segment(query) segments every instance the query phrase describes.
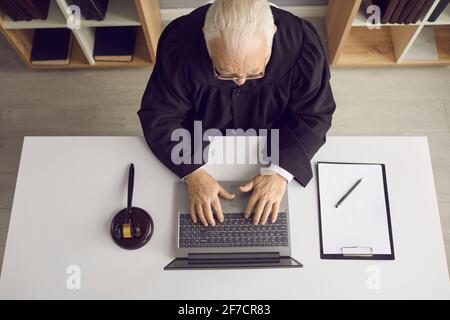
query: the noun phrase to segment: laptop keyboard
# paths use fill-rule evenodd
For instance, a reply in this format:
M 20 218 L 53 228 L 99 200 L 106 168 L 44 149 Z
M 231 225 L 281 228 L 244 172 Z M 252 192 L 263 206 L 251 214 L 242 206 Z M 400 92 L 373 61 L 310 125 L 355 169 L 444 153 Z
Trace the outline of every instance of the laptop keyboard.
M 288 246 L 288 229 L 286 213 L 283 212 L 278 215 L 277 221 L 272 224 L 270 220 L 264 225 L 254 225 L 251 218 L 245 219 L 243 213 L 224 213 L 224 223 L 216 223 L 216 226 L 211 226 L 205 227 L 199 222 L 195 225 L 191 220 L 190 214 L 180 213 L 179 230 L 179 248 L 186 248 L 213 247 L 271 247 Z

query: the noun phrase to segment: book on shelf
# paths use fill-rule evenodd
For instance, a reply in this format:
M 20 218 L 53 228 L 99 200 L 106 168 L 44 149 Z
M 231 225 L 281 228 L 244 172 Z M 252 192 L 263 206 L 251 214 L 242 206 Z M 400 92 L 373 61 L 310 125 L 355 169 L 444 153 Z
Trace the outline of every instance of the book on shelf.
M 364 5 L 367 7 L 373 5 L 378 6 L 380 10 L 381 20 L 381 24 L 407 24 L 416 23 L 419 21 L 424 19 L 427 14 L 434 3 L 434 0 L 363 0 Z
M 426 1 L 427 0 L 417 0 L 413 8 L 409 14 L 406 18 L 404 23 L 407 24 L 412 24 L 415 19 L 415 18 L 419 13 L 421 9 L 424 5 Z
M 136 38 L 137 27 L 134 26 L 130 27 L 96 27 L 94 51 L 94 57 L 96 61 L 125 62 L 129 62 L 133 60 Z
M 13 21 L 28 21 L 32 20 L 32 16 L 28 12 L 24 10 L 18 1 L 12 0 L 0 0 L 0 7 L 4 13 L 10 17 Z
M 408 0 L 400 0 L 396 8 L 389 21 L 389 23 L 393 24 L 398 23 L 400 15 L 401 15 L 406 6 L 408 2 Z
M 381 23 L 384 24 L 389 23 L 390 20 L 395 10 L 399 3 L 399 0 L 378 0 L 380 1 L 375 1 L 375 3 L 380 3 L 381 13 Z
M 95 20 L 100 21 L 104 20 L 108 9 L 109 0 L 68 0 L 68 5 L 75 5 L 79 7 L 82 14 L 86 20 Z
M 399 0 L 363 0 L 364 5 L 366 9 L 374 5 L 377 6 L 380 10 L 380 15 L 381 15 L 380 19 L 382 24 L 388 23 L 395 9 L 398 4 Z
M 397 23 L 405 23 L 407 19 L 416 6 L 419 0 L 408 0 L 406 5 L 399 17 Z
M 47 19 L 50 5 L 50 0 L 0 0 L 0 7 L 4 13 L 8 15 L 13 21 L 29 21 L 33 19 L 39 19 L 43 20 Z
M 430 22 L 435 22 L 444 11 L 449 4 L 450 4 L 450 0 L 440 0 L 438 4 L 430 16 L 428 20 Z
M 70 29 L 66 28 L 48 28 L 46 29 L 36 29 L 34 35 L 30 59 L 30 62 L 34 65 L 68 65 L 70 58 L 70 51 L 72 39 L 72 33 Z
M 21 3 L 24 8 L 30 13 L 33 19 L 37 19 L 46 20 L 48 16 L 50 5 L 50 0 L 22 0 Z
M 422 21 L 430 10 L 433 4 L 434 4 L 434 0 L 426 0 L 424 4 L 416 16 L 413 21 L 413 23 L 416 23 Z

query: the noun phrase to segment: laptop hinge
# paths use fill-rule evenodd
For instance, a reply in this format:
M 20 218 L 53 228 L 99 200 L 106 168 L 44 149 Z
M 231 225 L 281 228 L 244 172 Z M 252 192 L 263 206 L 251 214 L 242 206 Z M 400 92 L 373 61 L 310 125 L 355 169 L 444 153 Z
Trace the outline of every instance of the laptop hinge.
M 188 254 L 187 259 L 189 264 L 234 264 L 257 263 L 280 263 L 280 257 L 279 252 L 250 252 L 248 253 L 242 252 L 238 253 L 192 253 Z

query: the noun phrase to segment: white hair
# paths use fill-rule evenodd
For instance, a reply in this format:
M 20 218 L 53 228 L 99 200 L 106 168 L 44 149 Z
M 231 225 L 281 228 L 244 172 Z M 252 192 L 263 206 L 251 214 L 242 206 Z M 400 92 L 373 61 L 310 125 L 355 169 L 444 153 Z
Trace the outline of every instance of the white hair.
M 266 0 L 215 0 L 208 10 L 203 30 L 205 39 L 207 44 L 211 39 L 223 37 L 227 48 L 232 52 L 237 52 L 243 43 L 245 43 L 251 36 L 259 35 L 267 38 L 268 50 L 271 50 L 274 33 L 274 19 L 271 11 L 269 2 Z

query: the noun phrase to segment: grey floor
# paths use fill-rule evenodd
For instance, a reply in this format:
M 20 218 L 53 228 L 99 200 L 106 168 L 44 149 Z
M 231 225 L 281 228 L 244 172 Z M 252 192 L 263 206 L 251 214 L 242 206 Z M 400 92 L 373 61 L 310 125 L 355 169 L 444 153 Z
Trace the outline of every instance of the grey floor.
M 29 71 L 4 39 L 0 36 L 0 266 L 2 261 L 20 156 L 23 136 L 32 135 L 107 135 L 142 135 L 136 112 L 151 70 L 145 69 L 54 71 Z M 330 135 L 424 135 L 429 138 L 433 167 L 447 254 L 450 259 L 450 67 L 435 68 L 353 69 L 332 69 L 332 85 L 338 105 Z

